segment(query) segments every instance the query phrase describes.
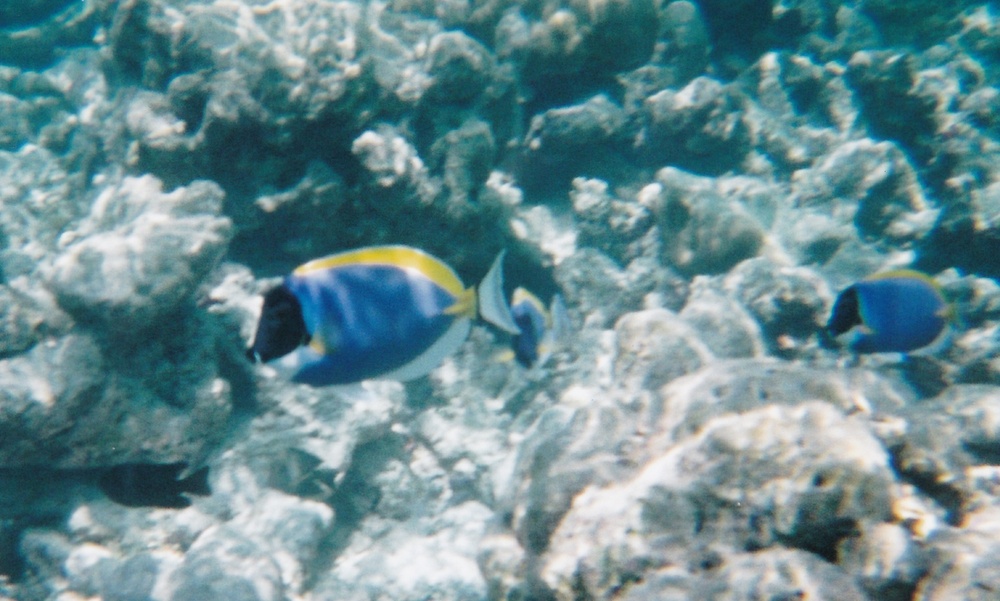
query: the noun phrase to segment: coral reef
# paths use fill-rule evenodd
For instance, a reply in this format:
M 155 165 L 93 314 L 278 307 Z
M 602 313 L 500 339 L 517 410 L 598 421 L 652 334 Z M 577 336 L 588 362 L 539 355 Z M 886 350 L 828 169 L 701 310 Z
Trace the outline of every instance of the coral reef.
M 637 0 L 395 0 L 384 2 L 325 0 L 37 0 L 0 4 L 0 598 L 27 601 L 84 599 L 399 600 L 875 599 L 892 601 L 996 598 L 1000 515 L 1000 136 L 1000 13 L 988 2 Z M 501 358 L 508 336 L 483 326 L 425 379 L 324 388 L 293 385 L 243 358 L 266 289 L 298 263 L 343 249 L 386 243 L 417 245 L 452 264 L 465 282 L 478 281 L 500 248 L 507 249 L 507 287 L 524 286 L 546 300 L 560 293 L 574 325 L 544 365 L 528 370 Z M 944 340 L 917 354 L 852 357 L 821 331 L 839 290 L 879 270 L 918 268 L 936 277 L 957 315 Z M 101 491 L 101 475 L 116 465 L 178 463 L 209 470 L 212 493 L 178 509 L 119 506 Z

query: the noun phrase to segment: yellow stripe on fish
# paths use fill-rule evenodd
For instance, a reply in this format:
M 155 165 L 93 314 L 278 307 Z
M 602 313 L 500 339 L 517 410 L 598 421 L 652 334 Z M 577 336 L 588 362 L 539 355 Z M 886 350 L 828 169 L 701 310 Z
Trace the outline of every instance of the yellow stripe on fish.
M 336 254 L 310 261 L 296 268 L 292 274 L 299 276 L 340 266 L 353 265 L 383 265 L 415 270 L 456 297 L 461 296 L 465 289 L 457 274 L 446 264 L 424 251 L 406 246 L 398 245 L 365 248 Z

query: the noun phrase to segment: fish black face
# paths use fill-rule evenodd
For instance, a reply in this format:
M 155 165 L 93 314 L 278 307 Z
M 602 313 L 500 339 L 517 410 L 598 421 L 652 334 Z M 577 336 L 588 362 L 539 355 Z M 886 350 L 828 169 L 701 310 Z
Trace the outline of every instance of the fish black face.
M 254 362 L 266 362 L 285 355 L 310 340 L 303 317 L 300 303 L 293 293 L 282 284 L 267 292 L 264 296 L 264 304 L 252 346 L 247 350 L 247 358 Z
M 843 291 L 836 299 L 829 321 L 826 327 L 827 332 L 833 336 L 837 336 L 862 323 L 859 311 L 858 296 L 856 288 L 852 286 Z

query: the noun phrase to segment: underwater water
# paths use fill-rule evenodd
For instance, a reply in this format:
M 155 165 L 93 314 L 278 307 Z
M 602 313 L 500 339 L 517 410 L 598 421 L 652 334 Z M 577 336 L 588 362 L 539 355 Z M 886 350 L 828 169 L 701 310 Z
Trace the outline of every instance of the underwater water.
M 1000 11 L 994 2 L 890 0 L 468 0 L 10 0 L 0 3 L 0 600 L 471 601 L 762 599 L 938 601 L 1000 599 Z

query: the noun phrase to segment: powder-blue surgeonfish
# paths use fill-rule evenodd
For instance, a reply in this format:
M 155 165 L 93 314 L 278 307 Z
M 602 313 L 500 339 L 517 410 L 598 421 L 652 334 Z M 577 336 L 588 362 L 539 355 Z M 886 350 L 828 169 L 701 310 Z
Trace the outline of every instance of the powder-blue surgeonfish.
M 425 375 L 462 344 L 467 337 L 473 320 L 478 316 L 510 334 L 520 333 L 503 295 L 502 251 L 477 289 L 467 288 L 447 264 L 421 250 L 404 246 L 376 246 L 332 255 L 302 264 L 266 295 L 254 342 L 246 354 L 253 362 L 266 363 L 293 381 L 319 386 L 350 383 L 370 379 L 410 380 Z
M 520 331 L 510 340 L 515 359 L 526 368 L 544 364 L 553 351 L 556 344 L 565 339 L 570 329 L 568 313 L 560 295 L 555 294 L 547 311 L 541 300 L 529 291 L 519 287 L 513 293 L 510 305 L 511 312 Z
M 945 299 L 938 284 L 928 275 L 912 270 L 895 270 L 874 275 L 850 286 L 837 296 L 826 330 L 835 337 L 853 330 L 848 341 L 849 348 L 856 353 L 901 352 L 905 353 L 917 350 L 934 342 L 944 331 L 952 315 L 952 308 Z

